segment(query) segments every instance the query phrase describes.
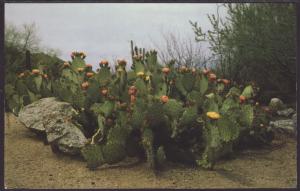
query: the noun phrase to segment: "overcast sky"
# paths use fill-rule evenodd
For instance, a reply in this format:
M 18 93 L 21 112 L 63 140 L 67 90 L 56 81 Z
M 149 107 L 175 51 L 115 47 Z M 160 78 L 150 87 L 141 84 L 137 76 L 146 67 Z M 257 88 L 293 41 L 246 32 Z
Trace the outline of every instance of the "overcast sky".
M 28 3 L 24 4 L 20 3 L 16 4 L 10 3 L 5 3 L 5 22 L 14 24 L 20 26 L 26 23 L 36 23 L 38 30 L 38 34 L 42 41 L 42 45 L 48 47 L 61 50 L 61 58 L 65 60 L 70 60 L 70 54 L 73 50 L 84 51 L 88 54 L 85 62 L 93 64 L 94 68 L 98 68 L 99 60 L 105 58 L 111 60 L 115 58 L 130 58 L 130 40 L 133 40 L 137 45 L 147 48 L 154 48 L 153 41 L 159 44 L 162 40 L 162 32 L 171 32 L 180 33 L 181 36 L 186 36 L 194 38 L 194 34 L 188 20 L 197 21 L 206 31 L 210 26 L 209 21 L 206 14 L 216 13 L 216 4 L 136 4 L 107 4 L 109 3 L 87 4 L 82 3 L 78 4 L 48 4 Z M 225 10 L 221 10 L 221 15 L 225 16 Z

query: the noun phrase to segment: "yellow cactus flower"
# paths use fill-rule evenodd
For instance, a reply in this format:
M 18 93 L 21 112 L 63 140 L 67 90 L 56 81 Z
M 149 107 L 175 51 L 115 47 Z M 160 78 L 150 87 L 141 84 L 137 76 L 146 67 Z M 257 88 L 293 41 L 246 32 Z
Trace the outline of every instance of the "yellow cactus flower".
M 145 80 L 146 78 L 146 81 L 148 81 L 150 80 L 150 76 L 146 76 Z
M 216 112 L 208 112 L 206 113 L 207 117 L 209 117 L 211 119 L 215 119 L 215 120 L 220 118 L 220 114 Z
M 144 72 L 139 72 L 138 71 L 137 76 L 144 76 Z

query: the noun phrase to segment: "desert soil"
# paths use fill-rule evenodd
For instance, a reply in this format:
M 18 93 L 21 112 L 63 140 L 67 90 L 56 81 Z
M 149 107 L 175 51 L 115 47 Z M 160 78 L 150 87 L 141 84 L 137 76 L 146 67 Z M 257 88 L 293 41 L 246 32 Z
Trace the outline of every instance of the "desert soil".
M 5 120 L 5 155 L 4 159 L 5 165 L 5 186 L 8 188 L 102 188 L 290 188 L 296 187 L 296 139 L 286 136 L 278 136 L 273 142 L 274 145 L 281 145 L 272 149 L 248 150 L 238 154 L 234 159 L 218 161 L 215 170 L 209 171 L 172 163 L 166 164 L 166 168 L 157 175 L 153 175 L 145 163 L 128 164 L 135 159 L 129 159 L 121 164 L 110 166 L 105 166 L 94 171 L 89 170 L 83 160 L 61 154 L 54 154 L 49 145 L 44 145 L 42 141 L 33 133 L 27 129 L 11 114 L 6 113 Z

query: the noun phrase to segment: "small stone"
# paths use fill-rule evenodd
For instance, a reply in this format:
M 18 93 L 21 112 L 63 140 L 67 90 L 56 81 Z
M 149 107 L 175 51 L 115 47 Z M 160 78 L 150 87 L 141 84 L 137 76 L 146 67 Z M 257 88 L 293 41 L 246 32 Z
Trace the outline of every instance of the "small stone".
M 281 110 L 285 108 L 285 106 L 282 101 L 283 100 L 281 100 L 278 98 L 272 98 L 270 101 L 269 106 L 271 110 L 276 111 Z
M 288 117 L 294 113 L 295 112 L 294 109 L 290 108 L 286 109 L 277 111 L 277 114 L 280 116 Z
M 287 119 L 285 120 L 280 120 L 274 121 L 270 121 L 270 126 L 276 131 L 292 134 L 295 134 L 296 128 L 294 121 L 291 119 Z

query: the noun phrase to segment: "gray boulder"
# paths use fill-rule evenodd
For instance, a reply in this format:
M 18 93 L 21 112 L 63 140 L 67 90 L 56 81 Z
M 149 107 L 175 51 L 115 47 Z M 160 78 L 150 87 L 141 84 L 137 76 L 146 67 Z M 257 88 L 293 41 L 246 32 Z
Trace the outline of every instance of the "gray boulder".
M 295 113 L 295 110 L 291 108 L 286 109 L 277 111 L 277 113 L 279 116 L 288 117 Z
M 278 98 L 272 98 L 270 101 L 269 105 L 270 109 L 272 109 L 274 111 L 282 110 L 285 109 L 285 105 L 283 104 L 282 100 L 281 100 Z
M 60 151 L 70 154 L 79 154 L 81 149 L 85 144 L 88 141 L 80 129 L 82 128 L 77 122 L 72 119 L 78 114 L 74 108 L 68 103 L 59 101 L 53 97 L 49 98 L 44 98 L 24 107 L 20 112 L 18 117 L 20 122 L 21 122 L 28 128 L 36 132 L 42 132 L 46 134 L 47 140 L 52 146 L 56 146 Z

